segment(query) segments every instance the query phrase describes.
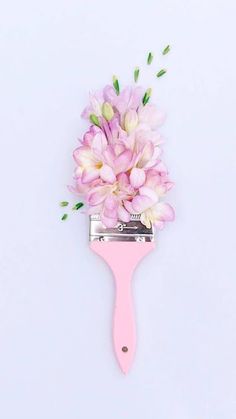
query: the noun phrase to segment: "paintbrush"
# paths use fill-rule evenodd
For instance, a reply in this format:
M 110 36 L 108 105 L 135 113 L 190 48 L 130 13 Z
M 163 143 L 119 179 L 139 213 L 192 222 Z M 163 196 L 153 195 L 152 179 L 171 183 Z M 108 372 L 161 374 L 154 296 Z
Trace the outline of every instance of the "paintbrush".
M 140 221 L 140 215 L 131 215 L 131 219 L 129 223 L 120 222 L 113 228 L 105 228 L 100 219 L 100 215 L 92 215 L 90 218 L 90 227 L 89 236 L 91 249 L 103 258 L 110 267 L 113 273 L 115 282 L 116 290 L 114 314 L 113 327 L 113 338 L 115 351 L 118 361 L 123 372 L 127 373 L 130 368 L 134 358 L 136 343 L 136 333 L 134 309 L 132 294 L 132 274 L 136 267 L 143 257 L 147 255 L 155 247 L 154 240 L 153 228 L 146 228 Z

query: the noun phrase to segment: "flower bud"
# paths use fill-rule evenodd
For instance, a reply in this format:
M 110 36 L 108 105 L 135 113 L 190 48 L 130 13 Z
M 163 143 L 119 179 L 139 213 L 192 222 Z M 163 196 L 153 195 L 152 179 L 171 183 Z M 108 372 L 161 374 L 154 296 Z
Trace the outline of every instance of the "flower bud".
M 89 118 L 91 123 L 99 127 L 100 126 L 99 119 L 95 114 L 91 114 Z
M 129 134 L 137 127 L 138 123 L 138 116 L 136 111 L 131 109 L 130 110 L 126 112 L 124 123 L 124 126 L 127 133 Z
M 136 84 L 137 82 L 139 77 L 139 73 L 140 71 L 139 67 L 136 67 L 134 71 L 134 80 Z
M 152 89 L 150 88 L 148 88 L 144 95 L 144 96 L 142 101 L 144 106 L 147 104 L 150 98 L 152 93 Z
M 112 81 L 113 79 L 113 86 L 115 90 L 117 95 L 119 95 L 120 91 L 119 82 L 116 76 L 114 74 Z
M 114 114 L 114 112 L 112 107 L 109 102 L 104 102 L 102 106 L 102 114 L 107 121 L 109 121 L 113 118 Z

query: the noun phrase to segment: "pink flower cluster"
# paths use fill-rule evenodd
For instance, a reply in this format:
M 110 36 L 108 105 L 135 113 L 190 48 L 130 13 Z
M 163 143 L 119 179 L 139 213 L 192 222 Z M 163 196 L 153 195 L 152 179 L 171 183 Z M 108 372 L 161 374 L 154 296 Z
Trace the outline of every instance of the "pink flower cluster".
M 161 159 L 161 148 L 162 138 L 157 128 L 163 123 L 164 115 L 155 105 L 148 103 L 150 91 L 144 92 L 141 87 L 127 87 L 119 93 L 111 86 L 106 86 L 103 91 L 90 95 L 90 103 L 81 116 L 93 122 L 84 136 L 79 147 L 75 150 L 73 155 L 76 163 L 75 176 L 76 185 L 74 189 L 77 193 L 84 195 L 89 207 L 89 214 L 100 214 L 103 224 L 107 227 L 114 227 L 118 221 L 129 222 L 131 214 L 141 214 L 141 222 L 149 229 L 152 224 L 162 229 L 165 221 L 172 221 L 174 217 L 174 211 L 170 205 L 160 200 L 173 185 L 169 179 L 167 169 Z

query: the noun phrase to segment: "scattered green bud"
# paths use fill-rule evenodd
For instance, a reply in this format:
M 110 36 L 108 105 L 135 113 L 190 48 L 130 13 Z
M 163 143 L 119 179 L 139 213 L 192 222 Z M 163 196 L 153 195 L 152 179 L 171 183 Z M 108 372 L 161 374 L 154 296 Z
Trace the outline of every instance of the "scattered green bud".
M 153 59 L 153 57 L 152 52 L 149 52 L 147 59 L 147 64 L 150 65 L 152 63 Z
M 104 102 L 102 106 L 102 113 L 104 117 L 107 121 L 109 121 L 113 118 L 114 114 L 114 112 L 112 107 L 109 102 Z
M 156 75 L 158 78 L 164 75 L 167 71 L 166 69 L 161 69 Z
M 72 209 L 73 210 L 78 210 L 85 205 L 81 202 L 77 202 L 79 203 L 76 203 Z
M 165 55 L 169 53 L 170 49 L 170 45 L 167 45 L 162 52 L 163 55 Z
M 61 201 L 60 204 L 61 207 L 65 207 L 68 206 L 69 202 L 65 201 Z
M 136 67 L 134 71 L 134 80 L 136 84 L 137 82 L 139 77 L 139 73 L 140 71 L 139 67 Z
M 66 214 L 63 214 L 63 216 L 61 218 L 62 221 L 66 220 L 68 218 L 68 214 L 64 213 Z
M 115 90 L 117 95 L 119 95 L 120 91 L 119 83 L 117 78 L 114 74 L 113 79 L 113 86 Z
M 152 93 L 152 89 L 150 87 L 145 93 L 142 101 L 144 106 L 147 104 L 150 98 Z
M 93 124 L 99 127 L 100 125 L 99 119 L 95 114 L 91 114 L 89 118 L 92 124 Z

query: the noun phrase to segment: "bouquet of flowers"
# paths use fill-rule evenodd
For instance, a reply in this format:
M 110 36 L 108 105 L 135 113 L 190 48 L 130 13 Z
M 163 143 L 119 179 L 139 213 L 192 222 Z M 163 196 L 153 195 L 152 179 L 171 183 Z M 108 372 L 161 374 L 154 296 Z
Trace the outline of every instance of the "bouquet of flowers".
M 161 230 L 166 221 L 172 221 L 174 217 L 174 211 L 172 207 L 163 201 L 165 194 L 174 185 L 169 179 L 167 168 L 162 160 L 162 137 L 158 130 L 165 118 L 164 113 L 150 102 L 151 94 L 151 89 L 145 90 L 137 86 L 133 87 L 129 86 L 120 91 L 119 82 L 115 76 L 112 85 L 105 86 L 103 90 L 90 95 L 89 104 L 82 113 L 82 117 L 87 119 L 90 123 L 90 127 L 83 137 L 73 154 L 76 165 L 74 177 L 75 181 L 74 192 L 84 195 L 89 214 L 99 214 L 105 227 L 114 227 L 118 221 L 129 222 L 131 214 L 140 214 L 142 223 L 148 228 L 154 225 Z

